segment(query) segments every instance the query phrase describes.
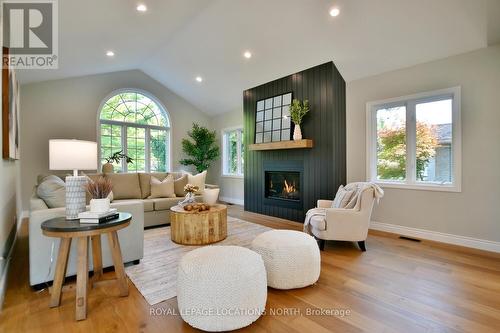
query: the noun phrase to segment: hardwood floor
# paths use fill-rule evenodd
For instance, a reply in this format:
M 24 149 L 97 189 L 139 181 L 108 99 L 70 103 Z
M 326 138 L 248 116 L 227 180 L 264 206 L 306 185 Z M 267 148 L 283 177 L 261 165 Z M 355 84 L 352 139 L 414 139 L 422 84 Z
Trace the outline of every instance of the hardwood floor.
M 500 255 L 429 242 L 420 243 L 399 239 L 394 235 L 376 232 L 370 234 L 366 242 L 367 252 L 361 252 L 354 243 L 328 242 L 322 254 L 322 268 L 320 280 L 313 286 L 296 290 L 282 291 L 270 289 L 266 309 L 267 313 L 252 325 L 239 331 L 244 332 L 431 332 L 499 332 L 500 325 Z M 36 293 L 28 285 L 28 254 L 27 221 L 23 222 L 7 281 L 8 287 L 3 310 L 0 316 L 0 332 L 196 332 L 174 313 L 178 307 L 175 298 L 151 307 L 131 283 L 129 297 L 118 297 L 119 291 L 114 283 L 103 283 L 90 290 L 88 301 L 88 320 L 78 322 L 74 320 L 74 280 L 64 287 L 61 307 L 49 308 L 50 297 L 47 289 Z M 293 222 L 246 212 L 237 206 L 230 206 L 229 215 L 275 228 L 301 229 L 302 225 Z M 338 313 L 320 314 L 321 310 L 333 312 L 336 308 L 350 311 L 343 316 Z M 114 272 L 104 272 L 104 278 L 114 278 Z

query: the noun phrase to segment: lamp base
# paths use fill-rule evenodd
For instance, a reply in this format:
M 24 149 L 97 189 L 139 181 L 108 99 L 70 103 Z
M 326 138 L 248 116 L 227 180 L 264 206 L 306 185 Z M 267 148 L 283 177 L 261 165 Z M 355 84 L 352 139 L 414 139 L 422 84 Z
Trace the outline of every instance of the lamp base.
M 66 219 L 71 220 L 78 219 L 78 213 L 86 211 L 86 196 L 85 187 L 84 187 L 87 182 L 87 176 L 66 176 Z

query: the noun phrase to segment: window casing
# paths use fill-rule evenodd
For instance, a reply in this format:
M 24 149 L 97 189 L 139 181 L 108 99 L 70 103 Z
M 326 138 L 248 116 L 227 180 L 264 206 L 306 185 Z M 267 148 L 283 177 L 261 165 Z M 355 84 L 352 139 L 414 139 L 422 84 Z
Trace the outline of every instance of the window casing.
M 243 132 L 243 128 L 231 128 L 229 129 L 224 129 L 222 132 L 222 146 L 223 150 L 222 163 L 222 175 L 230 177 L 243 177 L 244 171 L 244 155 Z
M 106 163 L 105 158 L 116 152 L 121 150 L 133 159 L 132 164 L 122 160 L 118 163 L 113 163 L 115 172 L 163 172 L 170 171 L 171 160 L 170 155 L 170 123 L 167 111 L 155 97 L 144 91 L 133 89 L 126 89 L 112 92 L 101 104 L 98 114 L 98 127 L 99 157 L 100 165 Z
M 376 182 L 384 187 L 461 192 L 461 123 L 460 109 L 461 91 L 459 86 L 435 91 L 367 103 L 367 143 L 367 177 L 369 181 Z

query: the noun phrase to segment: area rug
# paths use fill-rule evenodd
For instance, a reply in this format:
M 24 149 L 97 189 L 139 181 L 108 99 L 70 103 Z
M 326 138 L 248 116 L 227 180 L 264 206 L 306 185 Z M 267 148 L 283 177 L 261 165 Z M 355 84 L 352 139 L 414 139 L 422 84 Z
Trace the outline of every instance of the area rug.
M 159 228 L 144 230 L 144 257 L 139 264 L 126 267 L 126 271 L 127 275 L 149 304 L 153 305 L 172 298 L 176 296 L 176 281 L 178 264 L 183 255 L 199 247 L 200 246 L 185 246 L 177 244 L 171 241 L 170 236 L 170 227 L 163 227 Z M 272 229 L 267 227 L 245 221 L 228 216 L 228 235 L 226 239 L 213 245 L 233 245 L 249 247 L 253 239 L 258 235 Z

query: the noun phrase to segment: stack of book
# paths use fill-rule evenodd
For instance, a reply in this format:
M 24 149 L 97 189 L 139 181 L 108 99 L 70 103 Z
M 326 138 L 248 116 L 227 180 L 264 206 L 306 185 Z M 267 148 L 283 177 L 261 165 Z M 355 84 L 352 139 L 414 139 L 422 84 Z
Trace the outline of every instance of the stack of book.
M 83 212 L 78 214 L 78 218 L 80 219 L 80 223 L 96 223 L 96 224 L 105 222 L 118 218 L 119 214 L 116 208 L 111 208 L 108 212 L 102 213 L 96 213 L 88 211 Z

